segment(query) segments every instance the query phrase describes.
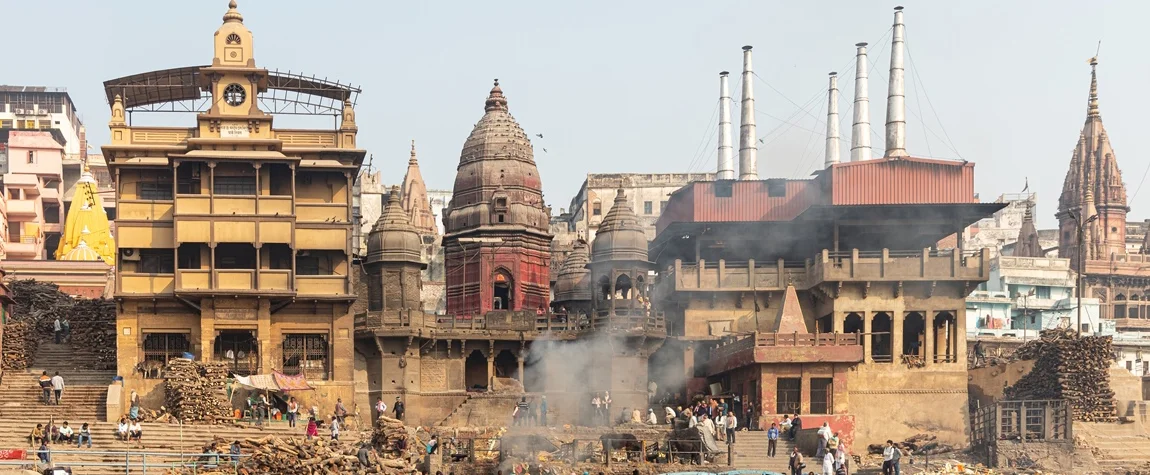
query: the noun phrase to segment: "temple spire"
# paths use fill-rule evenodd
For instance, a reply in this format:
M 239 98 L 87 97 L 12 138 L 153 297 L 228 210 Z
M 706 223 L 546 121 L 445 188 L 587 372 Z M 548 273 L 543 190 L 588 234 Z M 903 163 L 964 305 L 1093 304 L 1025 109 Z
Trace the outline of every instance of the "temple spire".
M 1098 91 L 1096 69 L 1098 62 L 1097 57 L 1093 57 L 1088 61 L 1091 66 L 1091 80 L 1088 105 L 1088 118 L 1096 118 L 1100 117 L 1098 98 Z
M 421 174 L 418 163 L 414 140 L 412 140 L 412 146 L 408 163 L 408 167 L 403 180 L 402 191 L 397 190 L 402 207 L 409 217 L 411 223 L 421 235 L 438 235 L 438 228 L 435 224 L 435 219 L 431 208 L 426 186 Z

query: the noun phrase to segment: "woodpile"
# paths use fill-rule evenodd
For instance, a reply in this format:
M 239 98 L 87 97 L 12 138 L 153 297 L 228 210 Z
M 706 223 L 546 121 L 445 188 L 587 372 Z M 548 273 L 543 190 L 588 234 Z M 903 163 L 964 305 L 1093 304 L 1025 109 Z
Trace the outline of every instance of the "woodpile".
M 100 370 L 116 370 L 116 310 L 115 303 L 111 300 L 100 298 L 98 299 L 84 299 L 76 300 L 69 312 L 68 316 L 71 334 L 69 339 L 73 348 L 80 349 L 91 355 L 91 369 Z
M 223 363 L 204 363 L 182 358 L 172 358 L 164 369 L 166 401 L 166 407 L 176 419 L 186 423 L 191 422 L 202 422 L 215 423 L 230 422 L 233 418 L 232 410 L 225 398 L 224 387 L 227 375 L 227 370 Z
M 116 315 L 114 302 L 104 299 L 75 299 L 60 291 L 56 284 L 27 280 L 15 280 L 10 283 L 14 304 L 8 322 L 4 327 L 2 370 L 24 370 L 28 368 L 41 342 L 54 340 L 53 324 L 56 318 L 69 321 L 71 331 L 70 342 L 83 357 L 76 359 L 76 364 L 87 369 L 114 369 L 116 365 L 115 319 Z
M 1111 336 L 1088 336 L 1080 337 L 1072 330 L 1064 329 L 1042 331 L 1039 339 L 1025 343 L 1015 353 L 1016 359 L 1035 360 L 1034 368 L 1014 385 L 1006 389 L 1005 397 L 1012 400 L 1067 400 L 1073 420 L 1092 422 L 1112 422 L 1116 420 L 1116 407 L 1109 379 L 1109 370 L 1114 357 Z

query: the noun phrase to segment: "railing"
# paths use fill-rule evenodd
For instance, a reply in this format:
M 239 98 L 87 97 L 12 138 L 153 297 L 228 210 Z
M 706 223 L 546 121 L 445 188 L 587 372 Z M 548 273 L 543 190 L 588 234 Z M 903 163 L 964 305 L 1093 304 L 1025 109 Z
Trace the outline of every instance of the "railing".
M 258 274 L 258 290 L 278 290 L 289 291 L 293 289 L 292 272 L 287 269 L 261 269 Z
M 174 282 L 175 278 L 174 274 L 160 274 L 134 273 L 120 272 L 120 288 L 122 293 L 158 294 L 163 293 L 170 293 L 174 291 Z
M 920 251 L 890 250 L 884 249 L 879 251 L 865 251 L 857 250 L 833 252 L 825 250 L 816 258 L 809 270 L 811 280 L 809 284 L 825 281 L 920 280 L 985 280 L 989 275 L 989 258 L 984 249 L 958 255 L 957 250 L 936 250 L 924 249 Z
M 175 199 L 175 214 L 185 215 L 186 214 L 198 214 L 205 215 L 211 213 L 211 199 L 209 195 L 205 194 L 178 194 Z
M 292 207 L 293 197 L 285 195 L 267 195 L 265 196 L 260 196 L 257 202 L 257 213 L 261 215 L 269 215 L 288 216 L 293 214 Z
M 344 295 L 348 294 L 347 288 L 348 276 L 344 275 L 313 275 L 303 276 L 297 275 L 295 279 L 296 289 L 299 294 L 304 295 Z
M 789 333 L 765 333 L 755 332 L 722 339 L 719 346 L 711 351 L 712 359 L 723 358 L 754 347 L 806 347 L 829 346 L 858 346 L 863 344 L 858 333 L 817 333 L 811 334 Z
M 117 203 L 117 220 L 171 221 L 173 217 L 174 207 L 174 202 L 171 200 L 122 200 Z
M 34 449 L 27 450 L 28 459 L 20 460 L 0 460 L 0 467 L 21 468 L 30 470 L 40 465 L 39 455 L 44 454 L 48 460 L 46 466 L 89 467 L 109 467 L 125 473 L 151 473 L 160 475 L 184 468 L 192 474 L 202 473 L 220 473 L 221 469 L 231 473 L 238 473 L 238 466 L 251 455 L 243 454 L 237 456 L 228 454 L 192 454 L 165 452 L 111 451 L 73 450 L 54 450 L 50 447 L 46 452 Z M 116 461 L 92 461 L 91 457 L 98 457 L 104 460 L 118 459 Z
M 275 130 L 275 137 L 283 142 L 283 145 L 287 147 L 335 147 L 337 140 L 336 132 L 324 131 L 284 130 Z
M 256 271 L 253 269 L 228 269 L 226 270 L 214 270 L 213 272 L 215 279 L 215 285 L 217 289 L 226 290 L 254 290 L 254 278 Z
M 297 202 L 295 206 L 297 221 L 304 222 L 319 222 L 336 223 L 347 222 L 348 218 L 348 205 L 345 203 L 303 203 Z
M 1000 401 L 996 404 L 979 408 L 972 417 L 972 445 L 980 445 L 991 444 L 1001 440 L 1009 440 L 1026 442 L 1035 441 L 1072 441 L 1072 427 L 1068 405 L 1065 400 L 1024 400 L 1020 401 Z
M 203 269 L 176 269 L 176 290 L 211 290 L 211 271 Z

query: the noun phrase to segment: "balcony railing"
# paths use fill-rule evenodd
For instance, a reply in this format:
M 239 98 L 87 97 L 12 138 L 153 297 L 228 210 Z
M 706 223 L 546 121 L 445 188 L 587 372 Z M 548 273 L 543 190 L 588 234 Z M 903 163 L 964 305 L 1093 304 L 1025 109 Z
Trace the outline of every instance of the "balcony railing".
M 120 272 L 120 292 L 124 294 L 167 294 L 172 293 L 175 289 L 175 274 L 156 274 Z
M 258 214 L 263 215 L 271 215 L 288 216 L 292 214 L 292 197 L 283 195 L 270 195 L 266 196 L 260 196 L 258 200 Z
M 306 276 L 296 276 L 295 280 L 297 294 L 302 295 L 334 296 L 351 294 L 347 289 L 348 279 L 346 275 L 310 275 Z
M 117 220 L 169 221 L 173 219 L 174 204 L 172 200 L 124 200 L 117 203 Z
M 203 269 L 177 269 L 175 276 L 175 289 L 179 291 L 211 291 L 215 290 L 246 291 L 293 292 L 292 279 L 292 271 L 288 269 L 220 269 L 213 270 Z
M 302 222 L 326 222 L 330 223 L 347 222 L 348 210 L 348 205 L 344 203 L 297 203 L 295 207 L 296 211 L 297 221 Z
M 281 269 L 272 269 L 274 270 L 261 269 L 258 273 L 258 289 L 262 291 L 292 291 L 292 274 L 291 270 Z
M 175 204 L 175 213 L 180 215 L 211 214 L 211 199 L 207 194 L 190 195 L 186 194 L 176 195 Z
M 35 199 L 10 199 L 8 202 L 8 216 L 35 216 L 37 208 Z

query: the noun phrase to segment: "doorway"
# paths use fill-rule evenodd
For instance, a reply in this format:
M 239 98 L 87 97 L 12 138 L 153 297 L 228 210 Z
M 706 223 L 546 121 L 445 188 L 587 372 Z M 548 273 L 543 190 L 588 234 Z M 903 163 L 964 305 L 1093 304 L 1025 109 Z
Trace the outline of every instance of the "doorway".
M 255 332 L 251 330 L 224 330 L 218 332 L 214 344 L 214 359 L 225 363 L 232 373 L 246 376 L 257 372 L 259 363 L 258 350 L 258 342 L 255 337 Z
M 513 305 L 513 290 L 512 286 L 513 282 L 510 275 L 505 270 L 499 270 L 494 274 L 493 283 L 493 309 L 500 310 L 514 310 Z
M 486 391 L 488 384 L 487 359 L 480 350 L 476 349 L 469 354 L 465 361 L 465 383 L 468 391 Z

